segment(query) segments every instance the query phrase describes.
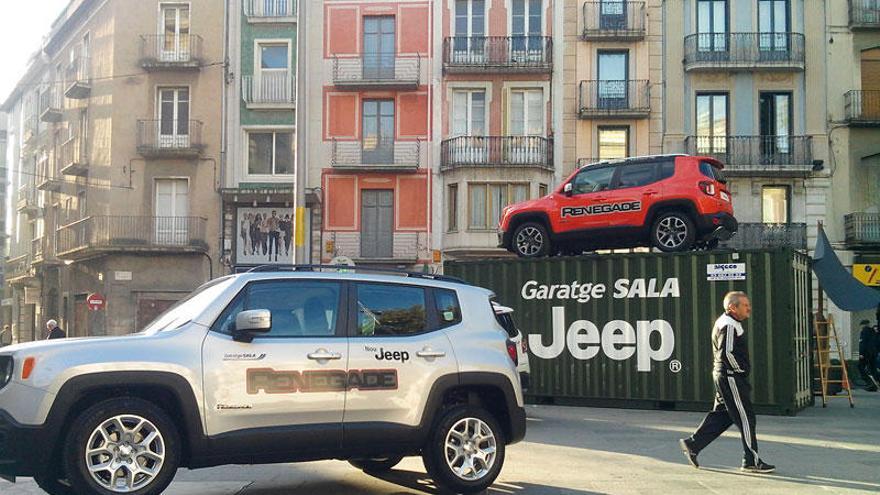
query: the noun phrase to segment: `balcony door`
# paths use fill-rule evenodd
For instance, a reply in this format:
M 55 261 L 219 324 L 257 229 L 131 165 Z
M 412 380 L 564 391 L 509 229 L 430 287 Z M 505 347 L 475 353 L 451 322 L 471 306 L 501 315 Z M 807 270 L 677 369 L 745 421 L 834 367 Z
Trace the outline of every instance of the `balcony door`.
M 598 81 L 597 92 L 598 99 L 597 104 L 599 109 L 611 110 L 628 108 L 627 80 L 628 76 L 628 51 L 599 51 L 598 56 L 597 76 Z
M 189 111 L 190 105 L 188 88 L 163 88 L 159 90 L 158 119 L 158 147 L 163 148 L 186 148 L 190 147 L 189 130 Z
M 259 62 L 259 69 L 256 74 L 258 94 L 253 96 L 258 102 L 286 102 L 291 101 L 292 86 L 290 80 L 289 45 L 285 43 L 261 43 L 258 48 Z
M 627 8 L 629 7 L 626 0 L 600 0 L 600 29 L 605 30 L 623 30 L 628 28 L 627 23 Z
M 515 62 L 530 61 L 535 61 L 539 62 L 545 59 L 544 54 L 543 31 L 543 0 L 512 0 L 511 29 L 512 38 L 511 43 L 511 61 Z
M 188 179 L 156 179 L 155 184 L 156 192 L 154 225 L 155 235 L 155 243 L 161 245 L 186 245 L 188 241 L 188 231 L 187 218 L 189 214 L 188 207 Z M 137 232 L 142 227 L 136 222 L 131 222 L 125 237 L 136 239 L 147 233 Z
M 395 104 L 393 100 L 364 100 L 362 106 L 363 129 L 362 144 L 362 160 L 364 164 L 383 164 L 388 165 L 394 163 L 394 140 Z
M 485 0 L 455 0 L 455 13 L 453 47 L 452 62 L 457 63 L 483 63 L 485 57 L 486 9 Z
M 760 148 L 761 154 L 759 164 L 790 163 L 791 144 L 791 122 L 792 118 L 791 93 L 785 92 L 761 92 L 759 99 L 761 145 Z
M 173 62 L 188 61 L 190 57 L 189 35 L 190 31 L 190 10 L 187 4 L 163 4 L 161 8 L 159 48 L 160 46 L 160 60 L 164 62 Z
M 395 73 L 396 35 L 395 18 L 391 16 L 368 16 L 364 18 L 363 43 L 363 78 L 371 80 L 382 79 L 394 79 Z
M 487 163 L 488 155 L 488 141 L 484 136 L 485 132 L 486 108 L 486 95 L 485 90 L 455 90 L 453 94 L 453 112 L 452 135 L 456 138 L 453 142 L 452 157 L 453 163 L 466 164 L 482 164 Z
M 696 153 L 703 155 L 723 155 L 728 153 L 728 139 L 727 135 L 728 123 L 728 95 L 724 93 L 706 93 L 696 95 Z
M 508 129 L 510 136 L 505 144 L 505 159 L 506 163 L 523 164 L 541 164 L 546 153 L 544 135 L 545 103 L 542 89 L 529 89 L 527 90 L 511 90 L 510 95 L 510 119 Z
M 763 60 L 786 59 L 789 49 L 789 0 L 759 0 L 758 4 L 759 36 L 758 42 L 760 58 Z
M 724 60 L 728 58 L 728 8 L 726 0 L 697 0 L 697 59 L 701 61 Z
M 394 221 L 393 190 L 361 190 L 361 257 L 369 259 L 388 259 L 393 257 L 393 229 Z

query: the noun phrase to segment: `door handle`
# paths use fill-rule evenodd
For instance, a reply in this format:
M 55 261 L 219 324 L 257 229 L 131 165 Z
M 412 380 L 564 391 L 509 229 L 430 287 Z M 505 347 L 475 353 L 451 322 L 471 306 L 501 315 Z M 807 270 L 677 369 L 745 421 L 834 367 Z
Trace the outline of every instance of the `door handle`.
M 644 196 L 650 196 L 658 194 L 658 191 L 654 190 L 648 190 L 643 193 Z
M 336 360 L 341 359 L 342 355 L 339 353 L 335 353 L 329 352 L 325 349 L 319 349 L 314 352 L 307 355 L 308 359 L 317 361 Z
M 446 353 L 443 351 L 435 351 L 430 348 L 431 347 L 427 347 L 422 350 L 417 352 L 416 355 L 422 358 L 429 359 L 445 357 Z

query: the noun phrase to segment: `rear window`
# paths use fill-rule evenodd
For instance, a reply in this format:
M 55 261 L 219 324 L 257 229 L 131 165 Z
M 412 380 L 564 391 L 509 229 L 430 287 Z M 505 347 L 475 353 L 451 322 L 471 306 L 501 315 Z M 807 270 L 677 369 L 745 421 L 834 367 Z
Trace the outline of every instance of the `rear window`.
M 718 168 L 711 163 L 706 161 L 700 161 L 700 170 L 703 175 L 717 181 L 722 183 L 726 183 L 726 180 L 720 168 Z
M 502 326 L 511 338 L 516 337 L 518 333 L 516 325 L 513 319 L 513 313 L 496 314 L 496 318 L 501 326 Z
M 439 316 L 441 326 L 446 326 L 456 324 L 462 322 L 461 308 L 455 291 L 444 289 L 434 289 L 435 306 Z
M 675 160 L 667 160 L 659 163 L 658 168 L 658 181 L 667 179 L 673 177 L 675 173 Z

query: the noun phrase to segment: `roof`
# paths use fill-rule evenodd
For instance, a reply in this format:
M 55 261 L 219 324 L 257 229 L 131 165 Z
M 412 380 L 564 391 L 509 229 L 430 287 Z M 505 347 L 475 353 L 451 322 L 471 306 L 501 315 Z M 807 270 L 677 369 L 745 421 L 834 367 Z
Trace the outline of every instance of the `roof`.
M 687 157 L 690 156 L 711 162 L 720 168 L 724 169 L 724 164 L 715 158 L 707 156 L 690 155 L 686 154 L 678 153 L 676 154 L 668 154 L 648 155 L 606 160 L 585 164 L 580 168 L 613 165 L 634 165 L 665 158 Z

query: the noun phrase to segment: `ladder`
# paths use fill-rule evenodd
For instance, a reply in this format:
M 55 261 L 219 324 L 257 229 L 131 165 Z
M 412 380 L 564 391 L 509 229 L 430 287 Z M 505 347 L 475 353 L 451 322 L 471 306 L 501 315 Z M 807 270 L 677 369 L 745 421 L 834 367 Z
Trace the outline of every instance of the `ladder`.
M 839 398 L 845 398 L 849 400 L 850 408 L 854 407 L 851 385 L 845 361 L 842 356 L 840 344 L 835 328 L 832 315 L 825 318 L 820 312 L 814 319 L 816 342 L 817 364 L 819 370 L 819 378 L 821 386 L 822 406 L 826 408 L 828 399 Z M 828 393 L 828 384 L 840 384 L 842 390 L 845 394 L 837 395 Z M 840 379 L 830 379 L 830 371 L 840 369 Z M 836 354 L 838 364 L 832 364 L 832 354 Z M 833 340 L 834 349 L 831 345 Z

